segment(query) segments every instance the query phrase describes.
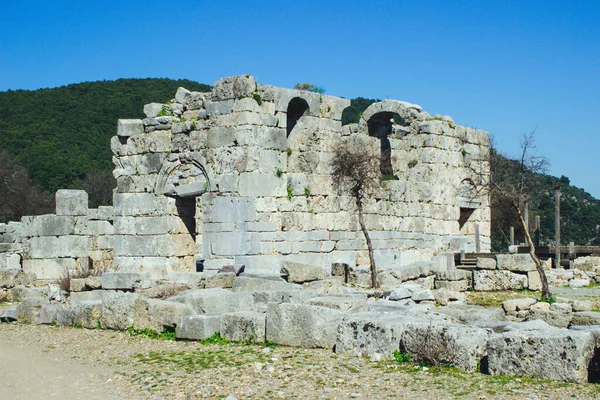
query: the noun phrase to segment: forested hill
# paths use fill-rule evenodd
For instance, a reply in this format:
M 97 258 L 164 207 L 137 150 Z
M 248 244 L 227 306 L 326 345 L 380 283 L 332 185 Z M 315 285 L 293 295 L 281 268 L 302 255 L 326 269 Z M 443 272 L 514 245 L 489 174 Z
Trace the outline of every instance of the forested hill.
M 143 118 L 143 105 L 152 102 L 164 103 L 173 98 L 179 85 L 193 91 L 209 91 L 210 86 L 187 80 L 155 79 L 151 78 L 79 83 L 57 88 L 28 91 L 23 90 L 0 92 L 0 153 L 5 153 L 12 161 L 0 154 L 0 222 L 18 219 L 23 215 L 52 212 L 51 195 L 59 188 L 85 188 L 90 194 L 90 205 L 111 204 L 114 183 L 111 172 L 113 167 L 110 139 L 115 133 L 118 118 Z M 598 230 L 600 223 L 600 202 L 585 191 L 570 185 L 568 178 L 538 175 L 540 189 L 531 206 L 530 216 L 541 215 L 542 240 L 547 243 L 554 237 L 554 185 L 559 184 L 563 193 L 561 206 L 563 243 L 574 242 L 580 245 L 600 245 Z M 493 225 L 492 229 L 494 250 L 506 250 L 509 225 L 517 225 L 501 207 L 502 201 L 492 201 Z M 357 122 L 366 108 L 377 100 L 360 98 L 353 99 L 341 117 L 343 124 Z M 21 188 L 20 198 L 31 200 L 7 199 L 14 187 L 3 188 L 9 181 Z M 28 185 L 27 174 L 37 188 L 47 194 L 41 194 Z
M 155 79 L 120 79 L 115 81 L 86 82 L 56 88 L 27 91 L 23 90 L 0 92 L 0 150 L 6 153 L 17 163 L 25 167 L 33 183 L 44 191 L 52 193 L 58 189 L 78 186 L 78 181 L 83 181 L 89 172 L 112 170 L 112 154 L 110 148 L 110 138 L 116 134 L 117 118 L 143 118 L 143 105 L 152 102 L 166 102 L 173 97 L 179 85 L 195 91 L 210 91 L 210 86 L 187 80 Z

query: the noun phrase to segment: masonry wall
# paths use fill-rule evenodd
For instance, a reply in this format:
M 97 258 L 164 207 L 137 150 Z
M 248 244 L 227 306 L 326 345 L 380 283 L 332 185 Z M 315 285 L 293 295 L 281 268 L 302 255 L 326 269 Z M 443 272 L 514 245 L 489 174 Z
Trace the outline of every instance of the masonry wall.
M 150 104 L 145 107 L 146 120 L 119 120 L 118 134 L 111 142 L 118 186 L 114 196 L 114 235 L 115 267 L 121 270 L 148 270 L 156 277 L 166 276 L 170 271 L 195 271 L 200 260 L 205 269 L 215 269 L 227 264 L 245 264 L 248 272 L 278 274 L 283 260 L 296 260 L 328 268 L 332 262 L 343 262 L 355 266 L 368 264 L 366 244 L 358 225 L 355 202 L 349 197 L 339 194 L 331 181 L 331 163 L 334 149 L 343 144 L 367 149 L 378 154 L 382 146 L 372 125 L 378 120 L 390 124 L 386 137 L 391 148 L 389 160 L 395 180 L 383 181 L 381 192 L 365 204 L 367 226 L 372 235 L 378 267 L 399 268 L 421 260 L 430 260 L 436 253 L 446 251 L 475 251 L 475 225 L 479 226 L 482 251 L 489 251 L 490 215 L 487 197 L 474 194 L 470 183 L 487 175 L 488 136 L 485 132 L 456 125 L 449 117 L 432 117 L 415 104 L 389 100 L 371 105 L 363 114 L 358 124 L 341 126 L 341 113 L 349 104 L 348 100 L 309 92 L 277 88 L 256 83 L 250 75 L 221 79 L 210 93 L 196 93 L 179 88 L 173 101 L 167 104 Z

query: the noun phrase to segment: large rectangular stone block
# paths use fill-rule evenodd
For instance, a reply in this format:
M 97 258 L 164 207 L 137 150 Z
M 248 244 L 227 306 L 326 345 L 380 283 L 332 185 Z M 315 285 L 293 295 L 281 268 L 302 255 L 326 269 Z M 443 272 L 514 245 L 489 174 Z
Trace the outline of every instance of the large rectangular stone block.
M 113 289 L 120 290 L 124 290 L 145 289 L 151 287 L 151 278 L 149 272 L 104 272 L 102 275 L 102 289 L 107 290 Z
M 23 260 L 23 268 L 25 272 L 35 274 L 38 279 L 47 280 L 57 280 L 66 274 L 68 270 L 75 270 L 77 266 L 76 260 L 73 258 L 49 258 L 47 259 L 35 259 Z
M 75 225 L 74 221 L 74 217 L 70 216 L 42 215 L 41 216 L 23 217 L 23 236 L 53 236 L 70 235 L 74 234 L 74 229 Z
M 515 272 L 524 272 L 535 271 L 536 267 L 534 262 L 529 254 L 496 254 L 497 266 L 498 270 L 507 270 Z
M 211 253 L 216 256 L 251 255 L 260 253 L 260 244 L 257 240 L 253 240 L 253 235 L 249 232 L 215 232 L 210 233 Z
M 251 293 L 235 293 L 225 289 L 217 288 L 209 289 L 197 289 L 184 292 L 167 300 L 182 303 L 190 305 L 197 313 L 220 313 L 242 311 L 252 311 L 254 306 L 254 299 Z
M 477 270 L 473 272 L 473 287 L 475 291 L 490 291 L 513 290 L 527 289 L 528 283 L 527 275 L 517 274 L 507 270 Z
M 248 342 L 261 343 L 265 341 L 266 314 L 262 313 L 246 311 L 239 312 L 222 314 L 219 329 L 222 337 L 229 340 L 239 342 Z
M 137 134 L 143 134 L 144 132 L 142 120 L 136 119 L 118 119 L 117 135 L 123 137 L 128 137 Z
M 116 217 L 121 216 L 130 216 L 149 215 L 153 214 L 158 215 L 177 215 L 176 199 L 163 196 L 157 196 L 151 193 L 115 193 L 113 197 L 114 201 L 114 212 Z
M 198 315 L 185 315 L 181 317 L 176 327 L 176 336 L 178 339 L 191 340 L 203 340 L 208 338 L 219 331 L 220 327 L 221 314 L 202 314 Z
M 83 257 L 87 257 L 90 249 L 88 236 L 62 236 L 58 238 L 58 257 L 72 257 L 76 258 Z
M 145 236 L 123 235 L 114 235 L 115 256 L 160 256 L 165 257 L 195 255 L 195 244 L 190 235 L 161 235 Z
M 281 177 L 277 177 L 274 170 L 274 173 L 246 172 L 240 174 L 239 183 L 239 191 L 241 196 L 259 197 L 264 196 L 282 197 L 287 195 L 287 182 L 285 175 Z
M 49 258 L 56 258 L 59 256 L 58 245 L 58 238 L 53 236 L 49 236 L 45 237 L 33 237 L 30 242 L 31 250 L 31 257 L 36 259 Z
M 336 342 L 338 327 L 345 313 L 344 312 L 323 307 L 299 304 L 287 303 L 278 304 L 270 303 L 267 308 L 266 339 L 274 343 L 290 346 L 313 348 L 318 348 L 333 349 Z
M 156 299 L 136 299 L 134 306 L 134 329 L 151 329 L 160 332 L 164 329 L 174 329 L 179 322 L 182 316 L 195 314 L 194 310 L 189 306 L 185 304 L 175 302 Z
M 214 223 L 233 222 L 239 222 L 256 221 L 256 216 L 255 207 L 253 199 L 247 198 L 242 198 L 230 196 L 217 196 L 213 201 L 209 216 L 209 221 Z
M 72 190 L 62 189 L 57 191 L 55 196 L 56 202 L 56 215 L 67 215 L 74 216 L 87 215 L 88 211 L 88 194 L 83 190 Z

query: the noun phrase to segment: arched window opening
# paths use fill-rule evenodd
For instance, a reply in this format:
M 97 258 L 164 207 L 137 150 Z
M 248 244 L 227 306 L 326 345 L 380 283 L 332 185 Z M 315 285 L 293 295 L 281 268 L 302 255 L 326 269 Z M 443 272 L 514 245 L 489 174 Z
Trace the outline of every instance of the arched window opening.
M 368 121 L 368 130 L 369 136 L 375 137 L 380 140 L 380 170 L 382 175 L 388 179 L 398 179 L 393 170 L 391 154 L 392 150 L 389 136 L 392 132 L 393 120 L 402 118 L 395 113 L 391 112 L 381 112 L 372 116 Z
M 302 98 L 297 97 L 292 99 L 288 105 L 287 112 L 287 138 L 291 134 L 298 121 L 306 112 L 309 108 L 308 103 Z

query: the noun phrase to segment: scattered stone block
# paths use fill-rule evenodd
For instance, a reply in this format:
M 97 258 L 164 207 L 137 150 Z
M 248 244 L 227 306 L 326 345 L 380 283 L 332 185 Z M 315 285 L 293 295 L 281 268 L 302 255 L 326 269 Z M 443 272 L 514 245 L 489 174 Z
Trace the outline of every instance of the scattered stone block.
M 488 270 L 473 271 L 473 280 L 474 290 L 479 291 L 491 291 L 514 290 L 520 290 L 527 287 L 527 276 L 525 275 L 517 274 L 507 270 L 494 270 L 496 271 Z
M 510 312 L 528 310 L 535 304 L 537 303 L 537 300 L 532 298 L 526 298 L 522 299 L 515 299 L 507 300 L 502 303 L 502 306 L 505 312 Z
M 50 324 L 54 323 L 58 325 L 70 326 L 73 324 L 72 319 L 72 310 L 64 308 L 57 304 L 44 304 L 41 309 L 38 317 L 35 324 Z
M 413 294 L 412 293 L 408 288 L 404 287 L 399 287 L 391 290 L 388 299 L 392 301 L 396 301 L 411 298 Z
M 289 283 L 277 276 L 262 276 L 242 275 L 235 278 L 232 287 L 232 292 L 254 292 L 259 291 L 282 290 L 296 290 L 301 289 L 301 286 Z
M 497 267 L 497 263 L 495 259 L 489 258 L 477 258 L 477 269 L 495 270 Z
M 588 332 L 578 332 L 554 329 L 524 331 L 520 330 L 508 332 L 492 338 L 488 341 L 488 370 L 491 375 L 513 375 L 533 377 L 537 379 L 547 379 L 571 382 L 583 383 L 587 381 L 588 373 L 588 365 L 593 355 L 595 346 L 593 335 Z
M 239 292 L 239 293 L 220 288 L 212 288 L 210 289 L 197 289 L 184 292 L 168 299 L 169 301 L 181 303 L 191 306 L 195 313 L 223 313 L 241 311 L 253 311 L 254 303 L 254 296 L 250 293 Z
M 542 289 L 542 281 L 540 277 L 539 273 L 536 269 L 536 271 L 531 271 L 527 273 L 528 281 L 528 289 L 534 291 L 541 291 Z
M 582 325 L 600 325 L 600 313 L 591 311 L 582 311 L 580 312 L 575 312 L 572 314 L 571 325 L 579 326 Z
M 561 312 L 548 310 L 541 310 L 531 309 L 525 318 L 525 321 L 529 321 L 540 320 L 545 322 L 549 325 L 558 328 L 566 328 L 570 325 L 572 318 L 572 314 L 568 313 Z
M 497 264 L 497 268 L 500 270 L 507 270 L 515 272 L 523 272 L 536 271 L 536 267 L 534 262 L 529 254 L 496 254 Z
M 186 304 L 170 301 L 155 299 L 137 299 L 134 304 L 134 318 L 133 327 L 136 329 L 151 329 L 160 333 L 165 329 L 170 330 L 175 328 L 182 316 L 187 315 L 191 315 L 196 313 L 193 308 Z
M 586 287 L 590 285 L 590 280 L 588 279 L 570 279 L 568 285 L 573 288 Z
M 220 333 L 222 337 L 231 341 L 260 343 L 265 342 L 266 314 L 262 313 L 246 311 L 230 313 L 223 314 L 220 321 Z
M 19 285 L 27 285 L 31 284 L 35 282 L 35 275 L 29 274 L 25 272 L 21 269 L 4 268 L 0 270 L 0 288 L 4 288 L 9 289 Z
M 455 281 L 466 280 L 466 272 L 462 270 L 456 269 L 452 270 L 447 270 L 437 271 L 436 274 L 436 280 L 445 281 Z
M 17 309 L 16 307 L 12 307 L 3 311 L 0 315 L 0 322 L 12 322 L 17 321 L 18 316 Z
M 466 297 L 464 293 L 457 291 L 450 290 L 443 288 L 442 289 L 438 289 L 431 291 L 434 297 L 436 302 L 443 306 L 445 306 L 453 301 L 466 302 Z
M 220 325 L 221 314 L 203 314 L 199 315 L 182 315 L 175 329 L 177 339 L 196 340 L 203 340 L 210 337 L 219 331 Z
M 111 292 L 102 296 L 102 327 L 104 328 L 118 330 L 126 330 L 134 325 L 134 306 L 135 302 L 139 297 L 139 295 L 133 293 Z
M 152 283 L 150 273 L 148 272 L 104 272 L 102 275 L 102 288 L 105 290 L 126 290 L 145 289 L 150 288 Z
M 214 275 L 206 277 L 204 281 L 204 287 L 208 289 L 209 288 L 232 288 L 234 280 L 236 276 L 236 272 L 224 272 L 222 273 L 220 272 Z
M 267 308 L 266 340 L 282 345 L 312 348 L 319 348 L 332 349 L 336 342 L 337 330 L 344 314 L 342 311 L 310 305 L 286 303 L 278 304 L 270 303 Z
M 435 301 L 435 298 L 431 290 L 424 290 L 422 291 L 416 292 L 411 298 L 412 300 L 416 302 L 427 301 Z
M 553 311 L 562 313 L 567 314 L 572 312 L 573 310 L 571 304 L 567 303 L 558 302 L 550 305 L 550 310 Z
M 32 324 L 36 323 L 40 313 L 43 306 L 49 303 L 47 299 L 42 297 L 27 297 L 22 300 L 16 308 L 17 310 L 17 319 L 19 323 Z
M 413 359 L 434 364 L 451 365 L 465 371 L 474 372 L 486 354 L 487 343 L 492 333 L 486 329 L 470 326 L 454 324 L 441 324 L 421 322 L 408 323 L 400 342 L 400 350 L 410 355 Z
M 582 300 L 574 300 L 571 305 L 574 312 L 587 311 L 592 311 L 593 305 L 594 304 L 590 301 Z
M 467 280 L 448 281 L 444 281 L 436 280 L 435 283 L 435 289 L 445 289 L 450 291 L 463 292 L 468 290 L 469 284 Z
M 315 290 L 317 294 L 321 295 L 330 294 L 344 294 L 344 289 L 342 283 L 337 277 L 315 281 L 307 282 L 301 285 L 306 289 Z
M 284 261 L 282 268 L 282 273 L 287 275 L 287 281 L 291 283 L 301 283 L 319 280 L 326 277 L 325 273 L 321 267 L 312 265 L 288 261 Z
M 178 284 L 185 285 L 189 289 L 197 289 L 204 288 L 204 282 L 207 276 L 206 274 L 197 272 L 172 272 L 169 276 L 169 281 Z
M 238 276 L 245 271 L 245 265 L 227 265 L 229 266 L 224 266 L 219 269 L 218 272 L 221 273 L 229 273 L 231 272 Z
M 77 305 L 73 309 L 73 324 L 86 328 L 91 329 L 95 329 L 101 327 L 102 315 L 102 301 L 97 300 L 93 301 L 83 302 Z
M 530 307 L 530 310 L 543 311 L 550 311 L 550 304 L 546 302 L 538 302 L 536 303 Z

